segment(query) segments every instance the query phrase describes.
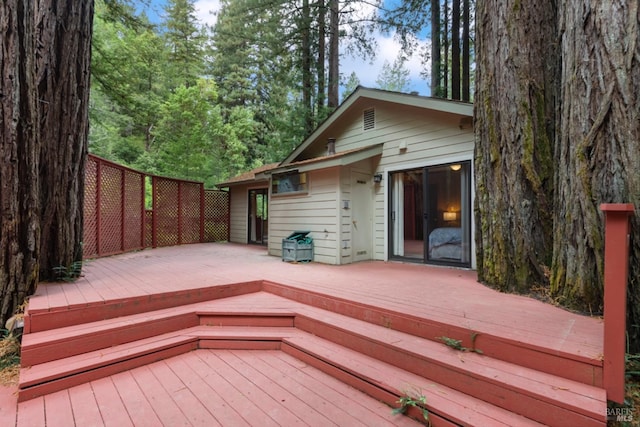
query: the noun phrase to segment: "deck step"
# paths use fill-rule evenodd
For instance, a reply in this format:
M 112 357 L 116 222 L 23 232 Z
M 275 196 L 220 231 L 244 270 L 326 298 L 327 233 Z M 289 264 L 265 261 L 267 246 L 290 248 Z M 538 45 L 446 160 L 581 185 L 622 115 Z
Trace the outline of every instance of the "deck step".
M 60 312 L 31 314 L 26 315 L 26 323 L 31 322 L 34 315 L 40 330 L 50 323 L 54 325 L 64 319 L 66 323 L 51 334 L 47 328 L 39 332 L 25 332 L 23 340 L 23 366 L 28 366 L 46 361 L 53 357 L 67 357 L 79 352 L 90 351 L 195 325 L 198 321 L 213 324 L 240 324 L 243 320 L 246 326 L 259 326 L 258 317 L 263 316 L 262 326 L 288 326 L 300 308 L 318 308 L 332 314 L 337 314 L 437 342 L 443 337 L 460 340 L 463 347 L 479 347 L 486 356 L 597 387 L 602 387 L 602 362 L 598 355 L 572 354 L 553 349 L 530 345 L 490 333 L 447 324 L 440 321 L 412 317 L 405 314 L 270 282 L 250 283 L 224 286 L 216 290 L 191 291 L 177 294 L 178 306 L 153 310 L 149 308 L 173 304 L 169 295 L 151 296 L 119 302 L 123 317 L 109 317 L 105 319 L 90 321 L 92 309 L 101 312 L 108 309 L 101 307 L 86 307 L 77 310 L 87 313 L 78 317 L 71 315 L 75 310 L 68 310 L 69 318 L 62 316 Z M 216 296 L 212 301 L 200 301 L 203 297 Z M 200 302 L 183 305 L 178 303 L 195 300 Z M 255 290 L 260 285 L 264 290 Z M 158 318 L 165 318 L 164 324 Z M 69 325 L 69 320 L 76 320 Z M 109 311 L 110 316 L 116 312 Z
M 348 317 L 310 307 L 301 310 L 295 322 L 297 328 L 362 354 L 368 355 L 402 369 L 473 396 L 480 396 L 485 401 L 545 423 L 560 419 L 574 420 L 573 425 L 588 426 L 591 420 L 605 420 L 606 394 L 603 389 L 496 359 L 471 351 L 461 351 L 449 347 L 443 342 L 431 341 Z
M 425 398 L 430 421 L 436 426 L 442 423 L 453 423 L 443 425 L 487 426 L 523 426 L 540 426 L 544 425 L 471 396 L 411 373 L 389 364 L 338 345 L 310 334 L 301 334 L 283 339 L 282 351 L 293 356 L 314 367 L 393 407 L 398 407 L 399 397 L 410 396 L 415 399 L 421 397 Z M 415 419 L 420 419 L 421 413 L 413 413 Z
M 278 349 L 283 338 L 301 332 L 294 328 L 278 327 L 228 327 L 196 326 L 193 327 L 140 340 L 50 361 L 27 367 L 21 369 L 19 387 L 19 401 L 27 400 L 150 363 L 200 348 L 269 349 Z M 213 340 L 222 343 L 217 347 L 207 342 Z
M 93 352 L 47 363 L 25 369 L 21 372 L 20 397 L 21 401 L 71 387 L 89 381 L 199 348 L 265 349 L 264 343 L 270 343 L 269 348 L 282 350 L 360 390 L 394 407 L 399 399 L 407 394 L 424 395 L 433 425 L 504 426 L 537 426 L 541 424 L 445 386 L 436 383 L 396 367 L 293 328 L 286 327 L 198 326 L 181 331 L 114 347 L 106 351 Z M 411 412 L 414 417 L 419 418 L 421 413 Z
M 98 321 L 79 324 L 56 329 L 54 334 L 48 330 L 23 335 L 21 354 L 21 366 L 26 367 L 135 341 L 177 331 L 202 324 L 223 326 L 293 326 L 294 313 L 286 309 L 259 309 L 251 312 L 241 306 L 212 312 L 208 307 L 217 303 L 206 302 L 192 304 Z
M 570 384 L 556 386 L 551 384 L 537 384 L 535 379 L 525 377 L 536 372 L 525 371 L 521 372 L 522 377 L 516 378 L 501 377 L 497 373 L 495 378 L 484 378 L 491 381 L 487 383 L 474 376 L 473 370 L 479 366 L 472 362 L 473 354 L 456 355 L 461 365 L 467 365 L 464 373 L 457 374 L 451 370 L 450 378 L 454 378 L 454 388 L 446 375 L 441 382 L 433 380 L 426 369 L 427 377 L 401 368 L 394 363 L 390 363 L 380 360 L 377 352 L 373 357 L 345 347 L 334 342 L 309 334 L 284 339 L 282 350 L 293 355 L 322 370 L 347 381 L 345 374 L 352 375 L 357 371 L 360 381 L 351 386 L 368 388 L 370 383 L 377 386 L 382 382 L 389 382 L 393 384 L 394 394 L 401 395 L 418 390 L 424 394 L 429 402 L 433 399 L 451 399 L 480 412 L 488 411 L 490 416 L 498 409 L 514 416 L 512 420 L 504 423 L 512 426 L 529 425 L 525 421 L 535 424 L 572 427 L 573 426 L 606 426 L 604 392 L 593 387 L 588 391 L 600 396 L 600 399 L 582 395 L 586 390 L 578 383 L 571 384 L 579 389 L 574 390 L 569 388 Z M 464 393 L 455 380 L 472 384 L 477 382 L 478 389 L 472 391 L 478 394 Z M 454 422 L 464 425 L 501 425 L 497 421 L 466 424 L 469 420 L 457 417 Z M 478 398 L 476 402 L 482 402 L 477 406 L 458 400 L 460 395 Z M 576 401 L 589 407 L 585 408 L 574 405 Z M 534 393 L 526 387 L 537 387 Z M 508 384 L 515 379 L 517 384 Z M 456 414 L 451 409 L 445 412 Z M 380 399 L 385 396 L 374 396 Z
M 149 338 L 39 364 L 22 370 L 20 381 L 20 401 L 42 395 L 198 348 L 253 349 L 281 349 L 281 342 L 331 366 L 343 366 L 333 358 L 348 352 L 350 357 L 362 356 L 398 370 L 415 379 L 419 378 L 468 396 L 474 396 L 488 404 L 546 424 L 552 424 L 565 419 L 568 425 L 597 426 L 604 422 L 606 405 L 604 390 L 532 370 L 474 353 L 454 350 L 444 345 L 337 315 L 329 318 L 320 309 L 310 309 L 295 319 L 296 327 L 197 326 Z M 373 375 L 368 381 L 378 381 Z M 377 375 L 386 375 L 384 370 Z
M 601 354 L 582 354 L 557 348 L 548 348 L 529 344 L 517 338 L 508 337 L 493 331 L 489 332 L 471 329 L 468 325 L 457 325 L 440 316 L 431 318 L 415 317 L 399 311 L 394 311 L 295 287 L 264 280 L 262 287 L 263 291 L 312 307 L 320 308 L 330 312 L 346 316 L 429 340 L 438 341 L 442 336 L 461 341 L 461 345 L 465 347 L 477 346 L 487 356 L 536 370 L 598 387 L 603 387 L 603 368 Z M 570 348 L 570 340 L 565 345 Z

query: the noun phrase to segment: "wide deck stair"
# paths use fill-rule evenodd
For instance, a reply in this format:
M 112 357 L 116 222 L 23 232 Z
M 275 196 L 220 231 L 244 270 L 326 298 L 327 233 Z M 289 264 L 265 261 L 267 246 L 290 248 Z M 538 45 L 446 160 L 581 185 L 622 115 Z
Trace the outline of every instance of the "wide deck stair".
M 431 423 L 435 426 L 606 426 L 606 394 L 602 387 L 602 363 L 597 360 L 536 347 L 482 331 L 472 331 L 442 323 L 269 282 L 251 282 L 196 290 L 175 292 L 90 306 L 73 307 L 63 311 L 28 312 L 25 320 L 19 393 L 19 400 L 23 401 L 200 348 L 249 350 L 270 349 L 283 351 L 394 407 L 402 396 L 425 397 Z M 412 407 L 407 414 L 419 420 L 422 414 Z

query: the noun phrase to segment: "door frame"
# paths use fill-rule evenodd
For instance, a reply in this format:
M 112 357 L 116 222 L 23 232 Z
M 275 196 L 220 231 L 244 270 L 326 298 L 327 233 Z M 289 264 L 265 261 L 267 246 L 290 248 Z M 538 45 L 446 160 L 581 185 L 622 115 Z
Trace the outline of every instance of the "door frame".
M 266 246 L 268 243 L 268 216 L 269 194 L 269 190 L 266 186 L 265 188 L 254 188 L 248 189 L 247 196 L 247 244 L 263 245 Z M 260 218 L 259 223 L 257 218 L 252 218 L 252 194 L 255 194 L 255 198 L 257 203 L 258 195 L 262 195 L 263 205 L 263 210 L 266 210 L 267 214 L 267 218 Z M 258 224 L 261 232 L 258 240 L 257 233 L 254 239 L 254 226 L 257 230 Z
M 421 161 L 391 166 L 383 168 L 383 182 L 386 184 L 383 192 L 384 199 L 383 234 L 385 240 L 383 245 L 384 251 L 384 260 L 387 261 L 395 259 L 405 259 L 402 257 L 393 256 L 393 240 L 394 236 L 393 231 L 394 224 L 391 219 L 392 209 L 392 189 L 393 183 L 391 180 L 391 173 L 418 169 L 428 167 L 464 162 L 466 161 L 470 162 L 470 186 L 469 190 L 470 194 L 469 206 L 470 224 L 468 228 L 470 248 L 470 261 L 467 266 L 455 264 L 457 267 L 464 268 L 476 269 L 475 219 L 473 209 L 475 198 L 475 178 L 473 157 L 473 153 L 469 153 L 464 155 L 446 156 L 423 160 Z M 438 263 L 429 262 L 430 265 Z

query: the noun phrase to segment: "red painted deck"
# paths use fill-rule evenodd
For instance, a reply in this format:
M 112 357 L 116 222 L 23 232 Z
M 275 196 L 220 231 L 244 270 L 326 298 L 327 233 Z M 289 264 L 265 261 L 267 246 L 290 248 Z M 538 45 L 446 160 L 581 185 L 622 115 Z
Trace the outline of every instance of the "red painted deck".
M 392 415 L 388 406 L 312 367 L 280 351 L 230 350 L 197 350 L 73 387 L 21 403 L 18 408 L 17 425 L 54 427 L 110 425 L 119 426 L 169 426 L 188 425 L 199 426 L 287 426 L 302 425 L 325 426 L 411 426 L 420 424 L 406 417 Z
M 525 297 L 498 293 L 477 283 L 475 272 L 402 263 L 366 262 L 344 266 L 282 263 L 278 258 L 267 256 L 263 248 L 226 244 L 201 244 L 157 249 L 90 261 L 85 267 L 85 276 L 74 283 L 41 285 L 29 302 L 23 361 L 35 367 L 23 370 L 22 383 L 38 385 L 39 371 L 66 375 L 54 361 L 36 367 L 51 354 L 71 358 L 58 364 L 72 370 L 75 363 L 95 363 L 84 384 L 59 382 L 30 393 L 40 396 L 17 404 L 9 389 L 0 390 L 0 425 L 73 425 L 68 417 L 75 418 L 75 425 L 195 425 L 263 425 L 271 419 L 275 425 L 356 425 L 353 416 L 366 425 L 397 424 L 406 418 L 390 418 L 390 408 L 374 402 L 387 399 L 402 386 L 393 380 L 402 376 L 404 384 L 421 382 L 426 391 L 450 380 L 446 393 L 485 394 L 490 404 L 525 412 L 539 406 L 550 415 L 539 421 L 551 425 L 563 425 L 561 411 L 554 419 L 554 398 L 580 418 L 604 412 L 600 390 L 602 383 L 603 324 L 600 319 L 581 316 Z M 143 346 L 159 348 L 158 340 L 149 338 L 149 330 L 164 338 L 161 357 L 146 353 L 134 363 L 125 357 Z M 460 338 L 466 347 L 476 346 L 484 355 L 455 352 L 438 341 L 438 337 Z M 108 362 L 86 362 L 103 357 L 101 347 L 106 342 L 123 347 Z M 223 325 L 260 327 L 249 338 Z M 464 425 L 483 425 L 462 416 L 454 422 Z M 223 360 L 227 370 L 204 370 Z M 287 335 L 292 326 L 310 336 Z M 369 393 L 375 400 L 347 387 L 344 382 Z M 466 398 L 461 396 L 441 404 L 446 408 Z M 444 395 L 442 391 L 427 398 L 435 404 Z M 220 325 L 215 333 L 201 325 Z M 378 381 L 385 386 L 369 390 Z M 605 425 L 596 419 L 591 425 Z

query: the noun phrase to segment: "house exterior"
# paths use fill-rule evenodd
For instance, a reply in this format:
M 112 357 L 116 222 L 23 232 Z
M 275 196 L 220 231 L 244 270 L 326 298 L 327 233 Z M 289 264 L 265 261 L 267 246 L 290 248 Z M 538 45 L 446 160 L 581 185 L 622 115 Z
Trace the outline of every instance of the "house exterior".
M 229 188 L 231 204 L 231 242 L 266 244 L 270 255 L 282 256 L 282 240 L 296 231 L 309 231 L 314 243 L 314 261 L 332 264 L 344 264 L 366 260 L 401 260 L 475 268 L 473 205 L 473 164 L 474 136 L 472 122 L 473 109 L 472 104 L 359 87 L 334 113 L 280 163 L 265 166 L 219 185 Z

